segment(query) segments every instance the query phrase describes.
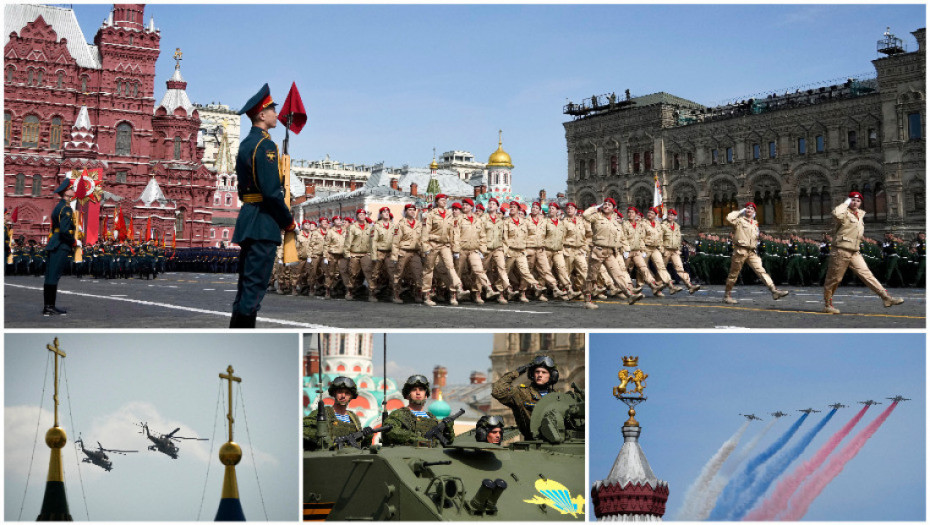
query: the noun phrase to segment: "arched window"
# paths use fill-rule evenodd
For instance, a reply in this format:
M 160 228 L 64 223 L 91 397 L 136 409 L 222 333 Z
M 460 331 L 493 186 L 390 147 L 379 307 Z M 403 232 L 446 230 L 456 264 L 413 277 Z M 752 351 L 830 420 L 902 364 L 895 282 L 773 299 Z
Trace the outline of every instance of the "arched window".
M 50 138 L 49 147 L 52 149 L 60 149 L 62 141 L 62 119 L 59 117 L 54 117 L 51 122 L 50 133 Z
M 131 136 L 132 128 L 129 123 L 123 122 L 116 126 L 116 149 L 115 153 L 118 155 L 131 155 Z
M 25 191 L 25 175 L 21 173 L 16 175 L 14 190 L 14 195 L 23 195 Z
M 38 117 L 34 115 L 29 115 L 24 119 L 22 137 L 22 147 L 38 147 L 39 130 L 40 122 Z
M 180 208 L 182 209 L 177 210 L 175 214 L 175 230 L 176 234 L 179 234 L 183 236 L 184 228 L 184 216 L 185 208 Z
M 641 187 L 633 194 L 633 205 L 643 212 L 652 206 L 653 195 L 651 191 Z
M 220 203 L 220 196 L 217 192 L 214 196 L 214 205 L 219 205 Z
M 32 85 L 34 77 L 34 70 L 30 67 L 27 71 L 27 85 Z
M 81 92 L 87 93 L 88 80 L 88 76 L 81 76 Z
M 37 78 L 36 85 L 38 86 L 42 86 L 43 84 L 43 77 L 44 71 L 45 70 L 39 69 L 37 74 Z
M 32 178 L 32 196 L 37 197 L 41 196 L 42 179 L 40 174 L 34 174 Z
M 803 175 L 800 182 L 799 203 L 799 219 L 802 224 L 822 224 L 831 221 L 832 204 L 828 181 L 825 177 L 815 174 Z
M 229 233 L 228 229 L 224 229 L 223 232 L 222 237 L 224 240 L 228 239 L 228 235 Z
M 231 194 L 227 193 L 225 199 L 225 205 L 227 206 L 231 205 L 232 201 L 232 199 Z
M 884 186 L 880 181 L 875 184 L 874 209 L 873 216 L 876 221 L 883 221 L 887 220 L 887 197 Z
M 177 137 L 174 137 L 174 159 L 176 160 L 180 160 L 181 158 L 181 139 L 179 136 L 175 136 Z
M 734 210 L 738 209 L 736 196 L 737 192 L 735 185 L 728 181 L 716 181 L 711 187 L 715 190 L 712 201 L 712 216 L 713 226 L 717 227 L 724 226 L 724 220 L 727 214 Z
M 640 169 L 640 155 L 637 151 L 633 155 L 633 173 L 639 173 Z
M 696 192 L 694 187 L 687 185 L 676 187 L 675 198 L 673 205 L 678 213 L 678 218 L 679 224 L 683 227 L 697 226 L 699 222 L 696 211 Z
M 15 73 L 15 68 L 12 66 L 10 66 L 6 68 L 5 73 L 5 81 L 8 83 L 13 82 L 14 77 Z
M 216 236 L 216 230 L 213 228 L 211 228 L 211 238 L 215 238 Z
M 531 350 L 532 340 L 533 334 L 521 334 L 520 337 L 521 341 L 520 342 L 520 351 L 526 351 Z
M 783 211 L 779 185 L 775 180 L 769 177 L 765 177 L 754 184 L 753 201 L 756 205 L 758 210 L 757 219 L 760 225 L 770 225 L 781 224 Z
M 138 89 L 139 85 L 138 83 L 134 83 L 133 86 L 132 96 L 135 97 L 139 96 L 138 95 Z
M 616 155 L 614 155 L 610 157 L 610 173 L 613 177 L 614 176 L 618 174 L 618 159 Z
M 645 171 L 650 171 L 652 168 L 652 158 L 651 151 L 648 151 L 644 152 L 644 167 Z
M 588 162 L 588 171 L 590 175 L 596 175 L 596 167 L 595 160 L 591 158 Z
M 12 115 L 9 113 L 4 113 L 4 146 L 6 147 L 10 146 L 11 142 L 12 130 Z
M 60 88 L 63 86 L 64 76 L 64 72 L 60 71 L 57 74 L 56 88 Z

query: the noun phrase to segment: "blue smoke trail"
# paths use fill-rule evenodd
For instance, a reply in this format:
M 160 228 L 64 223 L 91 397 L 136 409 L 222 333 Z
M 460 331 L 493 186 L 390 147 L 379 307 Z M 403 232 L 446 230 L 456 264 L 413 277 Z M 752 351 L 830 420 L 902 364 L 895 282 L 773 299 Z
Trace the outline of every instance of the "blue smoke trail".
M 727 484 L 722 495 L 710 515 L 710 521 L 719 521 L 730 520 L 729 516 L 741 493 L 749 488 L 755 480 L 757 468 L 779 451 L 796 432 L 806 419 L 809 414 L 805 413 L 781 436 L 765 450 L 750 460 L 744 469 Z
M 750 488 L 742 493 L 740 500 L 735 506 L 730 519 L 735 520 L 741 520 L 757 501 L 768 489 L 773 481 L 782 474 L 792 462 L 800 456 L 818 433 L 826 425 L 838 409 L 833 409 L 791 448 L 784 453 L 775 458 Z

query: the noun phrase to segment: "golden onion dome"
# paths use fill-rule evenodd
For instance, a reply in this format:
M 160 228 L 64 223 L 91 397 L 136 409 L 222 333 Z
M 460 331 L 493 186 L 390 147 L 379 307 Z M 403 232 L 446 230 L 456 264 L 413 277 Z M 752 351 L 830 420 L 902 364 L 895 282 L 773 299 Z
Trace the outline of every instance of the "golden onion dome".
M 429 166 L 430 170 L 434 171 L 439 169 L 439 165 L 436 161 L 436 150 L 434 146 L 433 151 L 433 158 L 431 163 Z
M 500 167 L 513 168 L 513 167 L 510 155 L 502 149 L 502 131 L 499 131 L 499 146 L 497 150 L 489 156 L 488 167 Z

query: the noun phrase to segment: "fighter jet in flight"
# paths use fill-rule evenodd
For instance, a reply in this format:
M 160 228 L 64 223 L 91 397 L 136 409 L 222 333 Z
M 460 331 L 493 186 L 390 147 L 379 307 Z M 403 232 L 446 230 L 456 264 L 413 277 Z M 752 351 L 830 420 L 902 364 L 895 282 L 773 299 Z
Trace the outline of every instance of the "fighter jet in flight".
M 847 406 L 846 405 L 839 403 L 834 403 L 836 404 L 827 405 L 830 407 L 835 410 L 837 410 L 841 408 L 845 408 Z
M 892 400 L 893 402 L 897 402 L 911 400 L 908 398 L 904 398 L 904 397 L 900 395 L 896 395 L 898 396 L 886 398 Z
M 789 414 L 783 412 L 779 410 L 779 411 L 771 413 L 771 415 L 777 419 L 781 417 L 783 417 L 789 415 Z
M 879 405 L 883 403 L 879 402 L 870 399 L 866 401 L 859 401 L 858 403 L 869 406 L 870 405 Z
M 747 420 L 751 421 L 754 420 L 759 420 L 761 421 L 762 419 L 758 417 L 754 414 L 738 414 L 740 415 L 747 418 Z
M 813 413 L 817 413 L 821 412 L 821 411 L 811 408 L 807 408 L 809 409 L 800 409 L 797 411 L 803 412 L 809 414 Z

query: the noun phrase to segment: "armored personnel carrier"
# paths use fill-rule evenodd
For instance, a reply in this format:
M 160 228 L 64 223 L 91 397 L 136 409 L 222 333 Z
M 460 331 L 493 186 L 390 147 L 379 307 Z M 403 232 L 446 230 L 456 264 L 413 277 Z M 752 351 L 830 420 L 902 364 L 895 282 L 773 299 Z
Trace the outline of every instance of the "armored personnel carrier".
M 399 520 L 404 521 L 427 520 L 509 521 L 526 520 L 584 520 L 585 426 L 584 392 L 573 384 L 570 392 L 547 394 L 534 408 L 530 426 L 532 437 L 500 446 L 475 440 L 474 430 L 458 435 L 450 446 L 444 447 L 437 442 L 427 447 L 373 445 L 366 448 L 345 447 L 304 452 L 304 520 Z M 512 426 L 505 429 L 504 442 L 520 433 Z

